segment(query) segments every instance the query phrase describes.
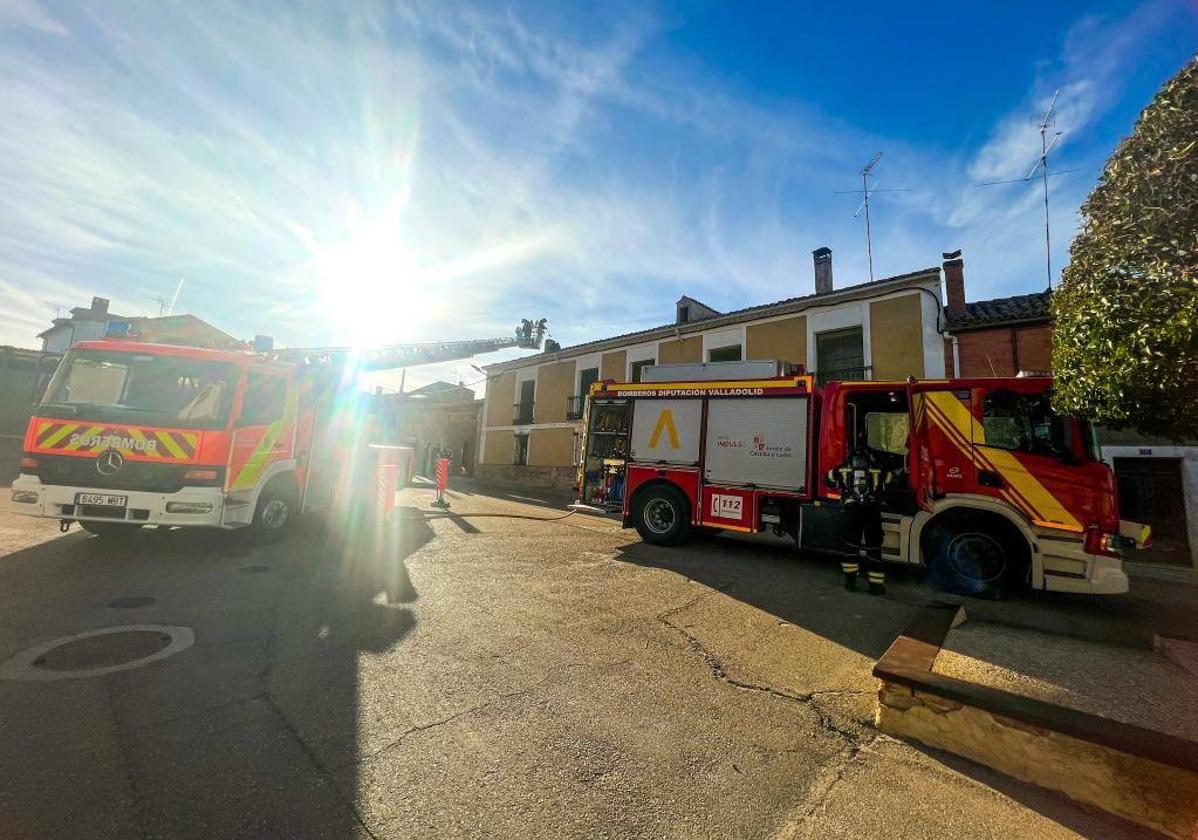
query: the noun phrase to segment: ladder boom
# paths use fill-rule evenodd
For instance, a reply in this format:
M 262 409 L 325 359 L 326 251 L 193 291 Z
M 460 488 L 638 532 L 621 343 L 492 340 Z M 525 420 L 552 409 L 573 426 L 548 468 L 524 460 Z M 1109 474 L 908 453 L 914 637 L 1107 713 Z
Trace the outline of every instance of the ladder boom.
M 377 371 L 403 368 L 411 366 L 457 360 L 510 348 L 540 349 L 544 343 L 548 323 L 544 318 L 536 321 L 524 319 L 511 337 L 386 345 L 373 348 L 359 349 L 348 347 L 293 348 L 280 350 L 273 355 L 280 360 L 307 363 L 351 363 L 360 371 Z

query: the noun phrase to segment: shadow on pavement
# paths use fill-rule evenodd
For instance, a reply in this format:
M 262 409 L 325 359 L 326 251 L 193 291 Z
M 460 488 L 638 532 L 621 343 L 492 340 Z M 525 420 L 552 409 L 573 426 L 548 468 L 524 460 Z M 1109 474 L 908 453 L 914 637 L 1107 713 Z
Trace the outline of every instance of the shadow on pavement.
M 1186 614 L 1185 600 L 1174 593 L 1154 599 L 1151 591 L 1125 601 L 1075 597 L 1059 598 L 1043 593 L 1031 593 L 998 603 L 947 597 L 931 589 L 919 569 L 888 571 L 887 596 L 877 597 L 844 591 L 836 558 L 801 554 L 791 546 L 703 535 L 680 547 L 660 548 L 637 542 L 615 550 L 618 560 L 642 566 L 670 570 L 810 633 L 876 660 L 883 654 L 922 604 L 934 599 L 963 601 L 971 617 L 996 616 L 1008 623 L 1089 632 L 1113 620 L 1117 627 L 1104 629 L 1105 635 L 1121 635 L 1127 645 L 1127 633 L 1143 635 L 1161 616 L 1152 606 L 1165 602 L 1170 620 L 1177 621 Z M 1147 836 L 1140 827 L 1086 809 L 1053 792 L 1041 790 L 962 759 L 916 745 L 918 749 L 947 766 L 1060 823 L 1084 837 L 1101 838 Z M 677 617 L 693 634 L 705 617 L 700 613 Z M 708 622 L 738 621 L 714 609 Z M 703 630 L 717 637 L 719 630 L 710 623 Z M 779 651 L 776 658 L 783 661 L 791 652 Z M 806 667 L 818 667 L 812 659 Z
M 354 806 L 364 725 L 362 659 L 391 649 L 411 631 L 417 620 L 411 605 L 419 599 L 403 560 L 434 536 L 427 522 L 400 516 L 391 528 L 378 527 L 362 516 L 340 528 L 305 519 L 279 544 L 258 547 L 238 533 L 146 530 L 118 543 L 76 532 L 0 557 L 0 661 L 35 643 L 98 627 L 140 623 L 179 624 L 195 629 L 196 645 L 171 658 L 106 676 L 39 682 L 0 681 L 0 837 L 367 837 Z M 108 605 L 124 601 L 140 608 L 114 609 Z
M 680 547 L 660 548 L 637 542 L 616 550 L 617 559 L 642 566 L 668 569 L 824 638 L 876 659 L 894 640 L 916 608 L 927 600 L 928 591 L 917 576 L 893 575 L 888 582 L 890 593 L 884 599 L 866 595 L 862 584 L 856 593 L 845 592 L 836 559 L 798 554 L 792 546 L 735 540 L 716 536 L 703 535 Z

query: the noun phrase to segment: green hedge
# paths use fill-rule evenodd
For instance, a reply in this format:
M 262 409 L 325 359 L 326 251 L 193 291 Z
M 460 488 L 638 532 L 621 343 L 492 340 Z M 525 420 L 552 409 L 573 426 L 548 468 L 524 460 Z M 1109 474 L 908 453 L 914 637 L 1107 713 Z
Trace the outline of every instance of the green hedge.
M 1053 351 L 1057 409 L 1116 426 L 1177 439 L 1198 437 L 1198 54 L 1162 88 L 1108 162 L 1096 188 L 1082 206 L 1083 227 L 1071 246 L 1071 258 L 1053 302 L 1055 325 Z

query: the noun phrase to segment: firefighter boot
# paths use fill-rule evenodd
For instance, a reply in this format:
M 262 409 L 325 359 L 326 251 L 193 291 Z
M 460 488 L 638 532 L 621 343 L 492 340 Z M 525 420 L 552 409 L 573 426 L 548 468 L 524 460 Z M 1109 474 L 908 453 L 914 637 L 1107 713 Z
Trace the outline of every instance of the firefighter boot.
M 881 595 L 885 594 L 885 579 L 884 572 L 880 570 L 867 570 L 867 576 L 869 593 L 872 595 Z
M 855 591 L 855 585 L 859 570 L 859 562 L 854 562 L 842 561 L 841 566 L 844 577 L 844 586 L 847 591 Z

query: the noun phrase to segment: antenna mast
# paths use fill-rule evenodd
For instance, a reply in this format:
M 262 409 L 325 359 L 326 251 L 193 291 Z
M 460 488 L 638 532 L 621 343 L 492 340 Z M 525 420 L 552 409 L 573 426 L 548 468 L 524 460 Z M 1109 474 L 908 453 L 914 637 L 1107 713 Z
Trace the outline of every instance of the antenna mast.
M 1056 131 L 1051 142 L 1047 138 L 1048 130 L 1055 120 L 1055 108 L 1060 91 L 1054 93 L 1048 108 L 1042 116 L 1038 117 L 1035 125 L 1041 136 L 1041 152 L 1028 174 L 1022 178 L 985 182 L 973 186 L 983 186 L 1027 182 L 1031 181 L 1039 174 L 1043 183 L 1044 227 L 1046 250 L 1046 268 L 1048 288 L 1052 289 L 1051 245 L 1048 177 L 1080 171 L 1076 168 L 1049 172 L 1047 164 L 1048 156 L 1064 132 Z
M 1050 145 L 1045 141 L 1048 128 L 1054 117 L 1055 106 L 1059 93 L 1059 88 L 1054 94 L 1049 107 L 1038 125 L 1041 138 L 1042 153 L 1036 165 L 1040 168 L 1042 176 L 1045 218 L 1046 265 L 1048 288 L 1052 289 L 1051 247 L 1048 182 L 1047 157 L 1049 150 L 1054 146 L 1063 132 L 1057 132 Z M 1036 167 L 1034 166 L 1030 175 L 1034 175 Z
M 867 180 L 870 173 L 883 156 L 879 151 L 866 165 L 861 171 L 863 199 L 863 206 L 865 214 L 867 238 L 867 250 L 870 282 L 874 282 L 874 277 L 872 257 L 872 240 L 869 204 L 870 193 Z
M 862 189 L 856 190 L 836 191 L 841 194 L 854 193 L 863 195 L 862 202 L 852 216 L 856 219 L 864 209 L 866 223 L 867 245 L 867 251 L 870 282 L 874 282 L 874 273 L 872 255 L 872 236 L 870 210 L 870 197 L 874 194 L 880 192 L 901 192 L 910 191 L 906 189 L 879 189 L 876 184 L 872 189 L 868 183 L 868 178 L 882 157 L 883 152 L 878 151 L 863 168 L 860 173 L 862 181 Z

